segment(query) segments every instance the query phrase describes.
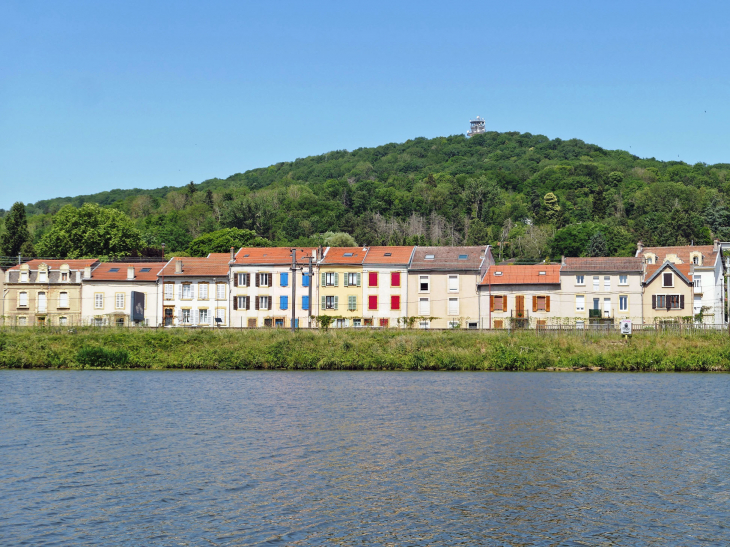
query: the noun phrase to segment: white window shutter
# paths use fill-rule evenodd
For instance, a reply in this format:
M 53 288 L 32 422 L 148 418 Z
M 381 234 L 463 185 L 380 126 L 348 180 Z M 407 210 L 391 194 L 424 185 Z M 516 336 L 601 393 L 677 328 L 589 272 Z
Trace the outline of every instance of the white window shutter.
M 334 286 L 337 287 L 338 285 L 338 278 L 339 276 L 337 272 L 335 272 L 334 275 Z
M 182 311 L 183 310 L 179 309 L 177 311 L 177 316 L 178 324 L 182 324 Z
M 360 287 L 361 285 L 361 273 L 357 273 L 356 275 L 357 281 L 357 286 Z
M 197 309 L 193 309 L 195 310 L 192 310 L 192 325 L 197 326 L 199 322 L 199 312 Z
M 337 310 L 338 310 L 338 296 L 334 296 L 334 309 Z

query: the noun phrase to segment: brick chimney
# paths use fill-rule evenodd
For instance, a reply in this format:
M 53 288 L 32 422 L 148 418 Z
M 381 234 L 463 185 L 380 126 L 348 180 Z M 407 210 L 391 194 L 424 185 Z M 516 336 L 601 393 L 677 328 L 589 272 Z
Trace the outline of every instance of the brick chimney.
M 232 263 L 235 259 L 235 251 L 234 247 L 230 247 L 230 260 Z
M 133 266 L 129 266 L 127 269 L 127 279 L 129 280 L 133 280 L 135 277 L 135 269 Z
M 175 265 L 175 274 L 182 274 L 183 272 L 183 265 L 182 260 L 178 259 L 177 258 Z

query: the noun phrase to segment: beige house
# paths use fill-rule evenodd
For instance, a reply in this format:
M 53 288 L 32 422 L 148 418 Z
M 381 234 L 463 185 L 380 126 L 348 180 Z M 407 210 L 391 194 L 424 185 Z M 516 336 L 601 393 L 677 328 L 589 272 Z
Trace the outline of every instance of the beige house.
M 643 259 L 638 257 L 589 257 L 575 258 L 571 257 L 563 259 L 560 275 L 561 290 L 556 302 L 555 308 L 559 316 L 580 326 L 591 320 L 595 322 L 614 323 L 622 319 L 629 319 L 635 323 L 641 323 L 643 318 Z
M 644 312 L 644 322 L 649 323 L 685 318 L 693 316 L 692 300 L 694 295 L 693 272 L 694 264 L 676 264 L 667 261 L 661 264 L 647 265 L 645 274 L 643 306 Z
M 494 264 L 490 246 L 466 246 L 464 247 L 416 247 L 408 272 L 408 316 L 417 318 L 417 326 L 421 328 L 479 328 L 480 311 L 479 284 L 489 266 Z
M 37 259 L 12 267 L 6 271 L 3 295 L 3 323 L 18 326 L 68 326 L 81 324 L 82 293 L 81 289 L 83 270 L 97 266 L 98 261 L 94 259 L 76 260 L 47 260 Z
M 552 318 L 559 317 L 560 275 L 560 265 L 548 264 L 536 265 L 497 265 L 489 267 L 479 286 L 481 305 L 481 327 L 491 329 L 524 328 L 539 328 L 553 323 Z
M 313 304 L 315 308 L 314 315 L 327 315 L 335 317 L 333 327 L 362 327 L 365 310 L 363 300 L 363 262 L 368 251 L 367 247 L 329 247 L 324 250 L 323 256 L 319 263 L 319 273 L 316 280 L 316 288 L 317 296 Z
M 160 300 L 157 274 L 165 263 L 155 262 L 144 262 L 126 263 L 111 262 L 99 264 L 94 268 L 87 268 L 83 277 L 82 290 L 82 321 L 84 325 L 103 326 L 157 326 L 160 322 Z

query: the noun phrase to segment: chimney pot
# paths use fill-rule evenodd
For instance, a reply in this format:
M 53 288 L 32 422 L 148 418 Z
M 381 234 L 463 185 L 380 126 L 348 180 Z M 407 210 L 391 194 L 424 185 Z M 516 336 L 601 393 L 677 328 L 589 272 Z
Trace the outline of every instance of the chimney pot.
M 127 279 L 131 279 L 130 280 L 135 278 L 135 269 L 133 266 L 129 266 L 127 269 Z

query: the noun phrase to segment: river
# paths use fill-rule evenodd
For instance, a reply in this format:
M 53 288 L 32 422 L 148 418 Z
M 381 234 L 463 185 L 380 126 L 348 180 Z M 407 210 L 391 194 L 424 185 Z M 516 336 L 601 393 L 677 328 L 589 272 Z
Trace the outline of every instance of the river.
M 0 371 L 0 545 L 63 545 L 348 545 L 724 545 L 730 543 L 730 375 L 708 374 L 332 372 L 56 371 Z

